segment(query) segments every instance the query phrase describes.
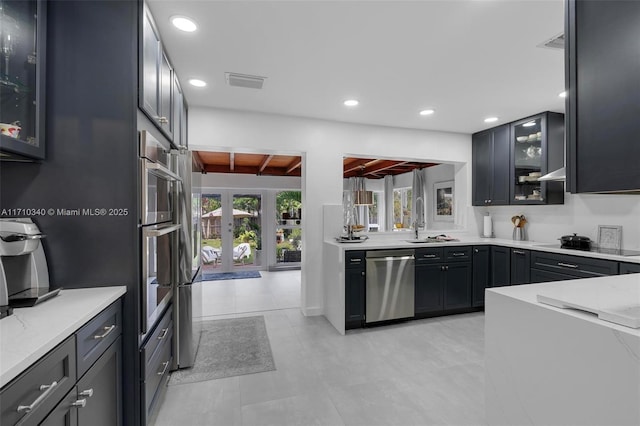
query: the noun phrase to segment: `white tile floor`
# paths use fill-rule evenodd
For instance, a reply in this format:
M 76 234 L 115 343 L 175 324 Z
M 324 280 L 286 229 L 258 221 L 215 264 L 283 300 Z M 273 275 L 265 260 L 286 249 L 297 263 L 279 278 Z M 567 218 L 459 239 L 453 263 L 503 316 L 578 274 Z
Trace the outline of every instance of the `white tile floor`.
M 256 315 L 256 312 L 242 313 L 244 309 L 263 311 L 276 367 L 274 371 L 169 387 L 157 417 L 155 426 L 256 425 L 484 425 L 483 353 L 484 349 L 484 314 L 478 313 L 436 318 L 348 332 L 346 336 L 340 336 L 324 317 L 304 317 L 297 308 L 286 307 L 299 289 L 300 272 L 263 273 L 263 280 L 226 281 L 218 288 L 205 288 L 205 319 Z

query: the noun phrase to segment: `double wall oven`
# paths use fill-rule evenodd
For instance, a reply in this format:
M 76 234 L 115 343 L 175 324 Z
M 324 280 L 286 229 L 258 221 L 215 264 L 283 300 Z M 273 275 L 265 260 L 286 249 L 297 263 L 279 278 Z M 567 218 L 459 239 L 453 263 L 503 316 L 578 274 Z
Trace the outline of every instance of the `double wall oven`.
M 141 255 L 141 329 L 142 338 L 151 330 L 169 303 L 173 295 L 173 288 L 177 278 L 176 260 L 181 226 L 176 223 L 177 216 L 174 193 L 176 187 L 181 181 L 180 177 L 171 171 L 170 162 L 171 158 L 169 150 L 165 147 L 147 131 L 140 131 L 139 150 L 141 194 L 140 205 Z

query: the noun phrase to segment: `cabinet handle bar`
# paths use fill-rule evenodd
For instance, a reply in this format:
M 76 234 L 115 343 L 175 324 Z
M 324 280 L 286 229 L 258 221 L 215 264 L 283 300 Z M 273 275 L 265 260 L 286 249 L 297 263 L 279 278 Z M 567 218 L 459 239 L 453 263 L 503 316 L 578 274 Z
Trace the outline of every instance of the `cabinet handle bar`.
M 40 395 L 29 405 L 20 405 L 16 408 L 18 413 L 29 413 L 47 397 L 54 389 L 58 385 L 57 381 L 53 381 L 50 385 L 40 385 L 39 390 L 44 392 Z
M 93 337 L 95 340 L 102 339 L 109 335 L 116 327 L 115 323 L 110 326 L 107 326 L 103 327 L 104 333 L 100 335 L 94 335 Z

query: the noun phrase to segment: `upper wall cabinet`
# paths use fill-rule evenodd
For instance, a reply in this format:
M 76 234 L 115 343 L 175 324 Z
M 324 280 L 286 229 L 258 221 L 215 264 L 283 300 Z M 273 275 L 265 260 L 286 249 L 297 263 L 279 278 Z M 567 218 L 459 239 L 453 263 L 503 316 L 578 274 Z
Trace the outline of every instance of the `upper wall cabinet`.
M 145 4 L 144 8 L 142 29 L 142 53 L 140 57 L 141 81 L 140 86 L 139 106 L 157 127 L 163 131 L 170 141 L 173 137 L 172 102 L 173 70 L 162 47 L 160 37 L 149 10 Z
M 538 181 L 539 177 L 564 166 L 564 115 L 557 113 L 547 112 L 511 123 L 510 134 L 512 150 L 510 180 L 510 204 L 562 204 L 564 200 L 564 190 L 562 182 L 552 181 Z
M 473 169 L 472 196 L 473 206 L 500 205 L 509 205 L 509 160 L 510 156 L 509 135 L 509 125 L 498 126 L 472 135 L 472 165 Z
M 566 106 L 567 116 L 567 189 L 572 193 L 595 192 L 640 191 L 640 168 L 638 164 L 640 157 L 640 76 L 640 56 L 638 48 L 640 37 L 640 1 L 595 0 L 589 1 L 568 0 L 566 4 L 565 57 L 566 80 L 568 94 Z
M 45 142 L 44 138 L 45 126 L 44 118 L 45 104 L 45 51 L 46 29 L 45 25 L 46 5 L 45 1 L 0 0 L 0 160 L 25 161 L 41 160 L 45 158 Z
M 546 112 L 531 117 L 480 132 L 472 135 L 473 199 L 473 206 L 521 204 L 562 204 L 564 200 L 563 184 L 559 182 L 541 182 L 537 180 L 540 176 L 563 166 L 564 160 L 564 115 L 556 113 Z

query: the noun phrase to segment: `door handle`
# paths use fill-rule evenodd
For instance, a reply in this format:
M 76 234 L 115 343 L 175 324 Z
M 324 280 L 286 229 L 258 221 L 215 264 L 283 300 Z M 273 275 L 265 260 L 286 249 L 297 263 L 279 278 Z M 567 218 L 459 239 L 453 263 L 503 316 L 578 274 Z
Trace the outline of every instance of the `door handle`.
M 16 408 L 18 413 L 29 413 L 37 406 L 54 390 L 57 385 L 57 381 L 53 381 L 50 385 L 40 385 L 39 390 L 44 392 L 37 397 L 30 405 L 20 405 Z
M 100 335 L 95 335 L 92 337 L 96 340 L 102 339 L 106 337 L 115 329 L 116 325 L 114 324 L 112 325 L 103 327 L 104 333 Z
M 514 255 L 515 254 L 524 255 L 526 254 L 524 251 L 520 250 L 513 250 Z

